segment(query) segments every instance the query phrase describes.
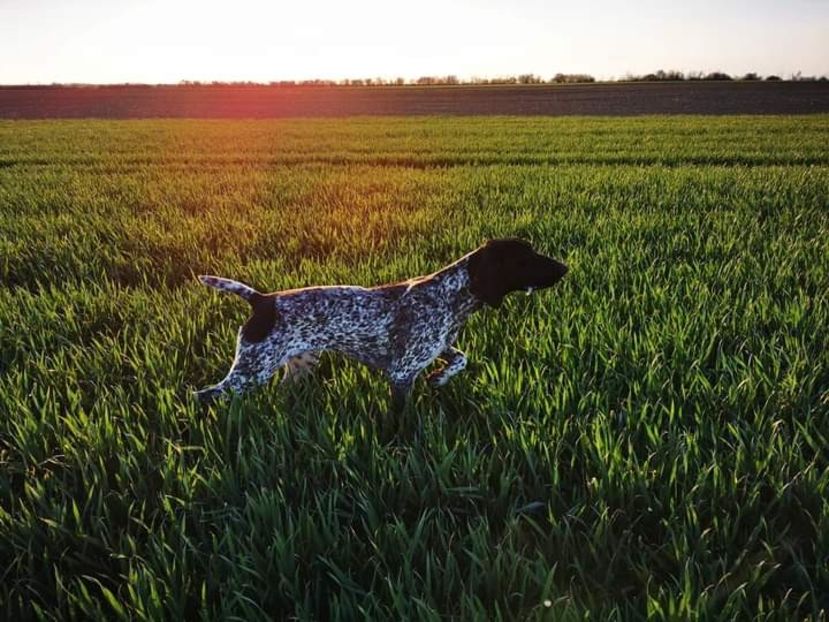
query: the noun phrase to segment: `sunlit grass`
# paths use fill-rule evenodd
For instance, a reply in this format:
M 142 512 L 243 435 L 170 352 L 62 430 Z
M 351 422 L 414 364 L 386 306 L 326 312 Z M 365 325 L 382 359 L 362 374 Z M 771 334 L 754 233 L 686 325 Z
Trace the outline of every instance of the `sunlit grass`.
M 514 618 L 577 619 L 804 617 L 829 610 L 829 148 L 829 118 L 465 119 L 242 122 L 0 122 L 0 605 L 12 617 L 362 619 Z M 387 387 L 379 376 L 341 358 L 325 358 L 316 376 L 292 389 L 272 387 L 203 411 L 185 396 L 226 373 L 245 304 L 196 284 L 193 274 L 211 272 L 245 280 L 265 290 L 337 282 L 376 284 L 434 270 L 492 236 L 518 235 L 569 264 L 571 272 L 553 291 L 510 299 L 503 309 L 475 315 L 459 340 L 474 365 L 440 393 L 418 383 L 413 412 L 397 420 L 387 415 Z

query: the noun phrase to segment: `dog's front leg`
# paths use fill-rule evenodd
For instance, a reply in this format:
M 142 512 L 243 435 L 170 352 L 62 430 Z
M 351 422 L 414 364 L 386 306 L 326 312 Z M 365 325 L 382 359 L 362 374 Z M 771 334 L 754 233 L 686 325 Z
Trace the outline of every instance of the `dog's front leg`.
M 395 414 L 401 413 L 405 408 L 409 400 L 412 390 L 415 378 L 417 374 L 409 372 L 389 372 L 389 376 L 391 391 L 391 412 Z
M 403 412 L 410 399 L 412 388 L 412 383 L 407 383 L 391 382 L 391 410 L 395 415 Z
M 281 381 L 282 384 L 295 384 L 305 377 L 312 373 L 314 367 L 319 361 L 319 355 L 314 352 L 306 352 L 289 359 L 285 366 L 285 373 Z

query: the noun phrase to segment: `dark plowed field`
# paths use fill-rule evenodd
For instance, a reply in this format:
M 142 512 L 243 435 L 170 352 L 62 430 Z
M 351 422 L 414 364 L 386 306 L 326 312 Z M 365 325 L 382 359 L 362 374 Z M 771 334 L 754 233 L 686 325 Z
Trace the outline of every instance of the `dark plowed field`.
M 0 87 L 0 118 L 152 118 L 165 117 L 220 118 L 331 117 L 363 115 L 615 115 L 678 114 L 793 114 L 829 112 L 829 82 L 774 83 L 751 82 L 656 83 L 532 86 L 335 87 L 202 86 L 52 87 Z

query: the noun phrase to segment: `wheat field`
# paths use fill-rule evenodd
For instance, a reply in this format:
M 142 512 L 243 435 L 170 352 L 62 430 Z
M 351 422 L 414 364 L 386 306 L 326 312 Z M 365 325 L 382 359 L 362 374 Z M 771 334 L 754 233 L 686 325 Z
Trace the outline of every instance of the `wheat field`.
M 829 606 L 829 115 L 795 117 L 489 118 L 411 118 L 251 121 L 0 121 L 0 611 L 9 619 L 437 620 L 444 619 L 826 619 Z M 264 291 L 332 283 L 372 285 L 434 271 L 491 237 L 520 236 L 571 267 L 560 285 L 474 315 L 458 340 L 472 366 L 439 391 L 417 382 L 412 408 L 398 418 L 388 414 L 388 387 L 378 374 L 340 357 L 326 356 L 314 376 L 294 387 L 271 386 L 204 409 L 189 394 L 222 378 L 232 359 L 236 331 L 249 312 L 244 302 L 201 286 L 194 276 L 206 272 L 244 280 Z

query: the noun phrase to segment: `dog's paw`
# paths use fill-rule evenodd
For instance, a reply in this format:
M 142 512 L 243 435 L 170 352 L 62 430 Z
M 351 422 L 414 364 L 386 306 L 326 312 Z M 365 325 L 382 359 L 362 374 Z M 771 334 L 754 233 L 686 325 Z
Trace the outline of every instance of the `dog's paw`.
M 221 391 L 212 386 L 201 390 L 190 393 L 199 404 L 207 405 L 213 403 L 221 395 Z
M 439 369 L 429 373 L 426 377 L 426 380 L 430 387 L 436 388 L 444 386 L 448 381 L 451 376 L 446 375 L 444 369 Z

